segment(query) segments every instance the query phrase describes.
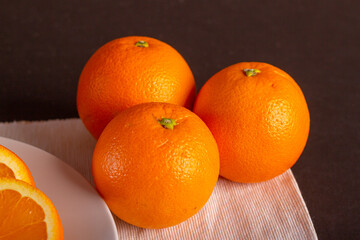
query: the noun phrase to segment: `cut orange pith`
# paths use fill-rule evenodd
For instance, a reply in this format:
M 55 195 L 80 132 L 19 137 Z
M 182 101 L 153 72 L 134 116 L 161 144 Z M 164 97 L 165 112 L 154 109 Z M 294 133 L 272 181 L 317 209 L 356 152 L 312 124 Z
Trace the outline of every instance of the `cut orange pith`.
M 61 221 L 56 209 L 48 197 L 38 189 L 28 183 L 14 179 L 8 178 L 0 178 L 0 240 L 51 240 L 63 239 L 63 231 Z
M 35 184 L 32 176 L 30 171 L 24 162 L 14 153 L 10 150 L 0 145 L 0 178 L 3 177 L 16 179 L 24 181 L 34 186 L 35 186 Z

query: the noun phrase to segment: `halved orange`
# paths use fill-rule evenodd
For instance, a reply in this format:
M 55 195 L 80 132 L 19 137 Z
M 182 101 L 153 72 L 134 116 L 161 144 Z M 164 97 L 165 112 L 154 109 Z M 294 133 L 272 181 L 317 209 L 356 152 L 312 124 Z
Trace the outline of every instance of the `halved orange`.
M 3 177 L 16 179 L 24 181 L 34 186 L 35 186 L 34 180 L 29 169 L 23 161 L 14 153 L 12 151 L 1 145 L 0 146 L 0 177 Z
M 8 178 L 0 178 L 0 239 L 3 240 L 54 240 L 63 239 L 63 231 L 61 222 L 58 213 L 50 199 L 41 191 L 28 183 L 14 179 Z

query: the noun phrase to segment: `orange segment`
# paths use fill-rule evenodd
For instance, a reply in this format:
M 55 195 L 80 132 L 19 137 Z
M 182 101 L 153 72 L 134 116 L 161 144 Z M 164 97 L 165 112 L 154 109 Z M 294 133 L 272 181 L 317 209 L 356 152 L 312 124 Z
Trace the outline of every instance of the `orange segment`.
M 0 146 L 0 178 L 2 177 L 13 178 L 24 181 L 34 186 L 35 186 L 34 180 L 32 176 L 30 171 L 24 162 L 14 153 L 12 151 L 1 145 Z
M 13 171 L 3 163 L 0 163 L 0 177 L 14 178 L 15 180 L 15 175 Z
M 35 239 L 63 239 L 63 234 L 62 225 L 58 214 L 54 206 L 48 197 L 38 189 L 27 183 L 15 179 L 7 178 L 0 178 L 0 240 Z

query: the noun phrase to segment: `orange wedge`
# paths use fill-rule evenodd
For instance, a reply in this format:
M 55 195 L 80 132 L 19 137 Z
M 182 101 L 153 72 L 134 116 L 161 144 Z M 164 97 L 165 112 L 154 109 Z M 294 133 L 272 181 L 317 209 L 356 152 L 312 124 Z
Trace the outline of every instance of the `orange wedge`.
M 28 183 L 14 179 L 8 178 L 0 178 L 0 240 L 54 240 L 63 239 L 63 230 L 59 215 L 53 204 L 47 196 L 38 189 Z
M 0 146 L 0 177 L 3 177 L 16 179 L 24 181 L 34 186 L 35 186 L 34 180 L 32 176 L 30 171 L 24 162 L 14 153 L 8 149 L 1 145 Z

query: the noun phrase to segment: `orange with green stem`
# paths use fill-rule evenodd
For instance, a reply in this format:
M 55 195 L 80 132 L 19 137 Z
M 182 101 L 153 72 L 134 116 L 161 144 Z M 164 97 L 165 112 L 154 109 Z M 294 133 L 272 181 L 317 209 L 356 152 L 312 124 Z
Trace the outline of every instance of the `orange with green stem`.
M 95 138 L 98 138 L 105 127 L 118 113 L 127 108 L 145 102 L 166 102 L 180 105 L 188 108 L 192 108 L 196 93 L 194 77 L 188 65 L 184 59 L 174 48 L 163 42 L 152 38 L 140 36 L 132 36 L 113 40 L 100 48 L 94 53 L 86 64 L 81 74 L 78 85 L 77 96 L 77 107 L 79 115 L 86 127 Z
M 181 106 L 165 103 L 144 103 L 125 110 L 120 113 L 110 122 L 101 135 L 96 145 L 93 157 L 93 175 L 96 187 L 113 213 L 126 222 L 144 228 L 163 228 L 172 226 L 184 221 L 198 212 L 208 200 L 217 182 L 219 171 L 219 154 L 215 140 L 204 122 L 191 111 Z
M 256 62 L 242 62 L 228 67 L 217 73 L 208 80 L 199 92 L 193 109 L 195 113 L 203 119 L 212 132 L 218 144 L 220 155 L 220 175 L 235 182 L 258 182 L 270 179 L 286 171 L 298 160 L 306 144 L 309 132 L 310 120 L 307 104 L 301 89 L 293 79 L 285 72 L 280 69 L 269 64 Z

